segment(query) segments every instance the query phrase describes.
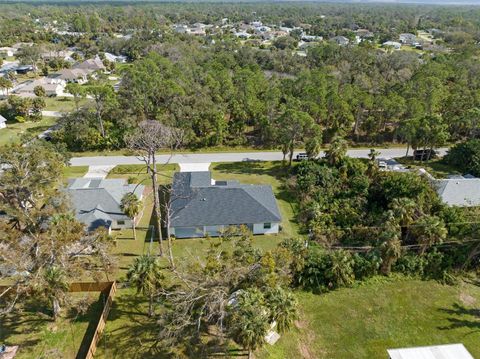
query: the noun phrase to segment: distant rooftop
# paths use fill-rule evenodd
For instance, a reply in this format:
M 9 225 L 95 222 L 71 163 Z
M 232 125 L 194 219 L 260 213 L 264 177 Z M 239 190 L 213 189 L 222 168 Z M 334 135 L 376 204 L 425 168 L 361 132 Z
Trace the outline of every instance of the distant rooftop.
M 463 344 L 448 344 L 446 345 L 429 346 L 421 347 L 417 347 L 397 349 L 391 349 L 387 350 L 389 355 L 390 359 L 474 359 L 472 355 L 466 349 Z

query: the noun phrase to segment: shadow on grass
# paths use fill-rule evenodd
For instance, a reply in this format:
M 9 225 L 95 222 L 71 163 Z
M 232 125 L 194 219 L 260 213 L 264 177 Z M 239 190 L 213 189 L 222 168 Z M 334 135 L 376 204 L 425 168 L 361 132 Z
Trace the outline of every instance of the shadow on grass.
M 480 331 L 480 309 L 474 308 L 468 308 L 462 305 L 456 303 L 450 308 L 443 308 L 439 310 L 451 316 L 446 320 L 451 324 L 439 327 L 440 330 L 448 330 L 460 328 L 467 328 L 472 329 L 472 333 Z

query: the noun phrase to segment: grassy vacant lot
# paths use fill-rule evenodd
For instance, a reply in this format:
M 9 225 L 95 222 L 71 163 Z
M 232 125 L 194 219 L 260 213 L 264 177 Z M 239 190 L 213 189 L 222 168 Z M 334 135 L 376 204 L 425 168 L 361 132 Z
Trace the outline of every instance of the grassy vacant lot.
M 48 117 L 44 117 L 41 121 L 35 122 L 30 121 L 22 123 L 14 122 L 7 122 L 7 128 L 0 129 L 0 146 L 6 145 L 6 144 L 18 142 L 23 134 L 30 135 L 34 136 L 46 130 L 56 122 L 55 118 Z
M 99 318 L 103 304 L 99 300 L 99 293 L 76 293 L 69 295 L 69 300 L 74 303 L 81 301 L 89 304 L 86 311 L 82 313 L 75 310 L 70 311 L 56 322 L 52 321 L 50 314 L 46 309 L 50 305 L 46 303 L 42 305 L 37 302 L 26 303 L 19 308 L 20 312 L 15 311 L 0 320 L 0 343 L 19 346 L 16 358 L 20 359 L 39 358 L 71 359 L 75 358 L 87 330 L 91 330 L 90 325 Z
M 423 281 L 403 278 L 389 279 L 378 278 L 355 288 L 343 289 L 322 295 L 301 292 L 297 293 L 301 311 L 301 317 L 296 323 L 296 329 L 282 337 L 275 346 L 267 346 L 256 355 L 257 358 L 325 358 L 346 359 L 355 358 L 382 359 L 386 358 L 386 349 L 392 348 L 462 342 L 474 357 L 480 357 L 480 320 L 478 308 L 480 303 L 480 286 L 463 283 L 457 286 L 445 286 L 433 281 Z
M 46 105 L 45 110 L 47 111 L 70 112 L 75 110 L 75 103 L 72 97 L 46 97 L 45 99 Z M 82 99 L 79 104 L 80 108 L 91 101 L 86 99 Z

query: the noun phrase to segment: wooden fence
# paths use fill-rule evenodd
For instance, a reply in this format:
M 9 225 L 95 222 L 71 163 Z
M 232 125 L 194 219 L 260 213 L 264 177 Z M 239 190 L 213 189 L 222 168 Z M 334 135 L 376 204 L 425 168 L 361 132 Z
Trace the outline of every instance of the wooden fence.
M 70 284 L 69 292 L 101 292 L 99 299 L 104 301 L 103 309 L 98 321 L 91 321 L 86 331 L 79 349 L 76 356 L 76 359 L 92 359 L 96 351 L 98 342 L 104 330 L 106 323 L 113 301 L 117 289 L 115 280 L 114 282 L 75 282 Z M 10 290 L 10 286 L 0 286 L 0 294 Z
M 92 359 L 96 351 L 98 342 L 99 341 L 104 330 L 117 288 L 116 287 L 116 282 L 106 282 L 102 283 L 72 283 L 71 290 L 74 285 L 77 292 L 89 291 L 101 291 L 99 300 L 104 300 L 104 306 L 101 314 L 92 331 L 91 329 L 92 321 L 90 324 L 85 334 L 76 357 L 76 359 Z M 99 284 L 96 286 L 91 284 Z

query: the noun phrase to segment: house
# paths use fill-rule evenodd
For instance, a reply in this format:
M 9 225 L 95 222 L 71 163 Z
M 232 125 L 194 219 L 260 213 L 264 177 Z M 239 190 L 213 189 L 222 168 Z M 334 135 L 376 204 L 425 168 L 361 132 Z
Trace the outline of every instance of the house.
M 170 232 L 178 238 L 186 238 L 210 236 L 219 236 L 225 227 L 245 225 L 255 234 L 271 234 L 278 233 L 281 219 L 278 207 L 271 186 L 265 185 L 255 185 L 241 184 L 237 181 L 213 181 L 210 172 L 179 172 L 174 175 L 171 200 Z
M 396 50 L 400 50 L 402 45 L 401 43 L 393 41 L 387 41 L 382 44 L 382 47 L 387 48 L 392 48 Z
M 35 95 L 34 91 L 35 87 L 40 86 L 44 88 L 46 96 L 52 97 L 59 96 L 63 96 L 66 83 L 64 80 L 57 80 L 55 79 L 42 77 L 42 78 L 34 80 L 27 81 L 17 87 L 14 92 L 20 96 L 25 97 L 34 97 Z
M 12 57 L 15 55 L 18 50 L 18 49 L 11 47 L 0 47 L 0 57 Z
M 391 349 L 387 350 L 390 359 L 474 359 L 473 357 L 467 350 L 463 344 L 449 344 L 445 345 L 429 346 L 421 347 L 417 347 L 397 349 Z
M 7 122 L 6 118 L 1 115 L 0 116 L 0 129 L 6 128 L 6 120 Z
M 88 75 L 90 71 L 83 69 L 78 68 L 76 69 L 64 69 L 60 70 L 55 73 L 50 75 L 49 77 L 54 80 L 61 80 L 67 82 L 75 82 L 81 84 L 86 83 L 88 80 Z
M 80 178 L 76 178 L 69 181 L 66 191 L 70 198 L 74 209 L 77 220 L 85 224 L 88 231 L 92 231 L 100 227 L 105 227 L 110 231 L 116 229 L 132 228 L 132 219 L 124 214 L 120 206 L 123 196 L 128 193 L 135 193 L 140 201 L 143 198 L 144 186 L 132 184 L 128 184 L 126 180 L 122 179 Z
M 106 52 L 105 53 L 105 59 L 109 61 L 110 62 L 122 63 L 126 63 L 127 61 L 127 57 L 122 55 L 116 55 Z
M 34 71 L 34 67 L 31 65 L 22 65 L 17 67 L 16 66 L 15 70 L 17 74 L 28 74 L 30 72 Z
M 476 178 L 469 175 L 464 176 L 457 176 L 445 179 L 433 179 L 433 184 L 436 190 L 443 202 L 450 206 L 467 207 L 473 207 L 480 206 L 480 178 Z
M 101 59 L 97 56 L 95 58 L 89 59 L 84 61 L 80 63 L 78 63 L 72 66 L 73 69 L 82 69 L 87 70 L 92 72 L 97 71 L 105 71 L 106 68 L 103 63 Z
M 345 46 L 349 44 L 349 39 L 343 36 L 338 36 L 331 38 L 331 41 L 335 42 L 337 45 L 341 46 Z
M 413 45 L 417 43 L 417 40 L 416 35 L 409 33 L 403 33 L 399 35 L 399 39 L 400 43 L 409 45 Z
M 367 29 L 359 29 L 355 31 L 355 35 L 359 37 L 361 40 L 370 39 L 374 38 L 374 33 Z

